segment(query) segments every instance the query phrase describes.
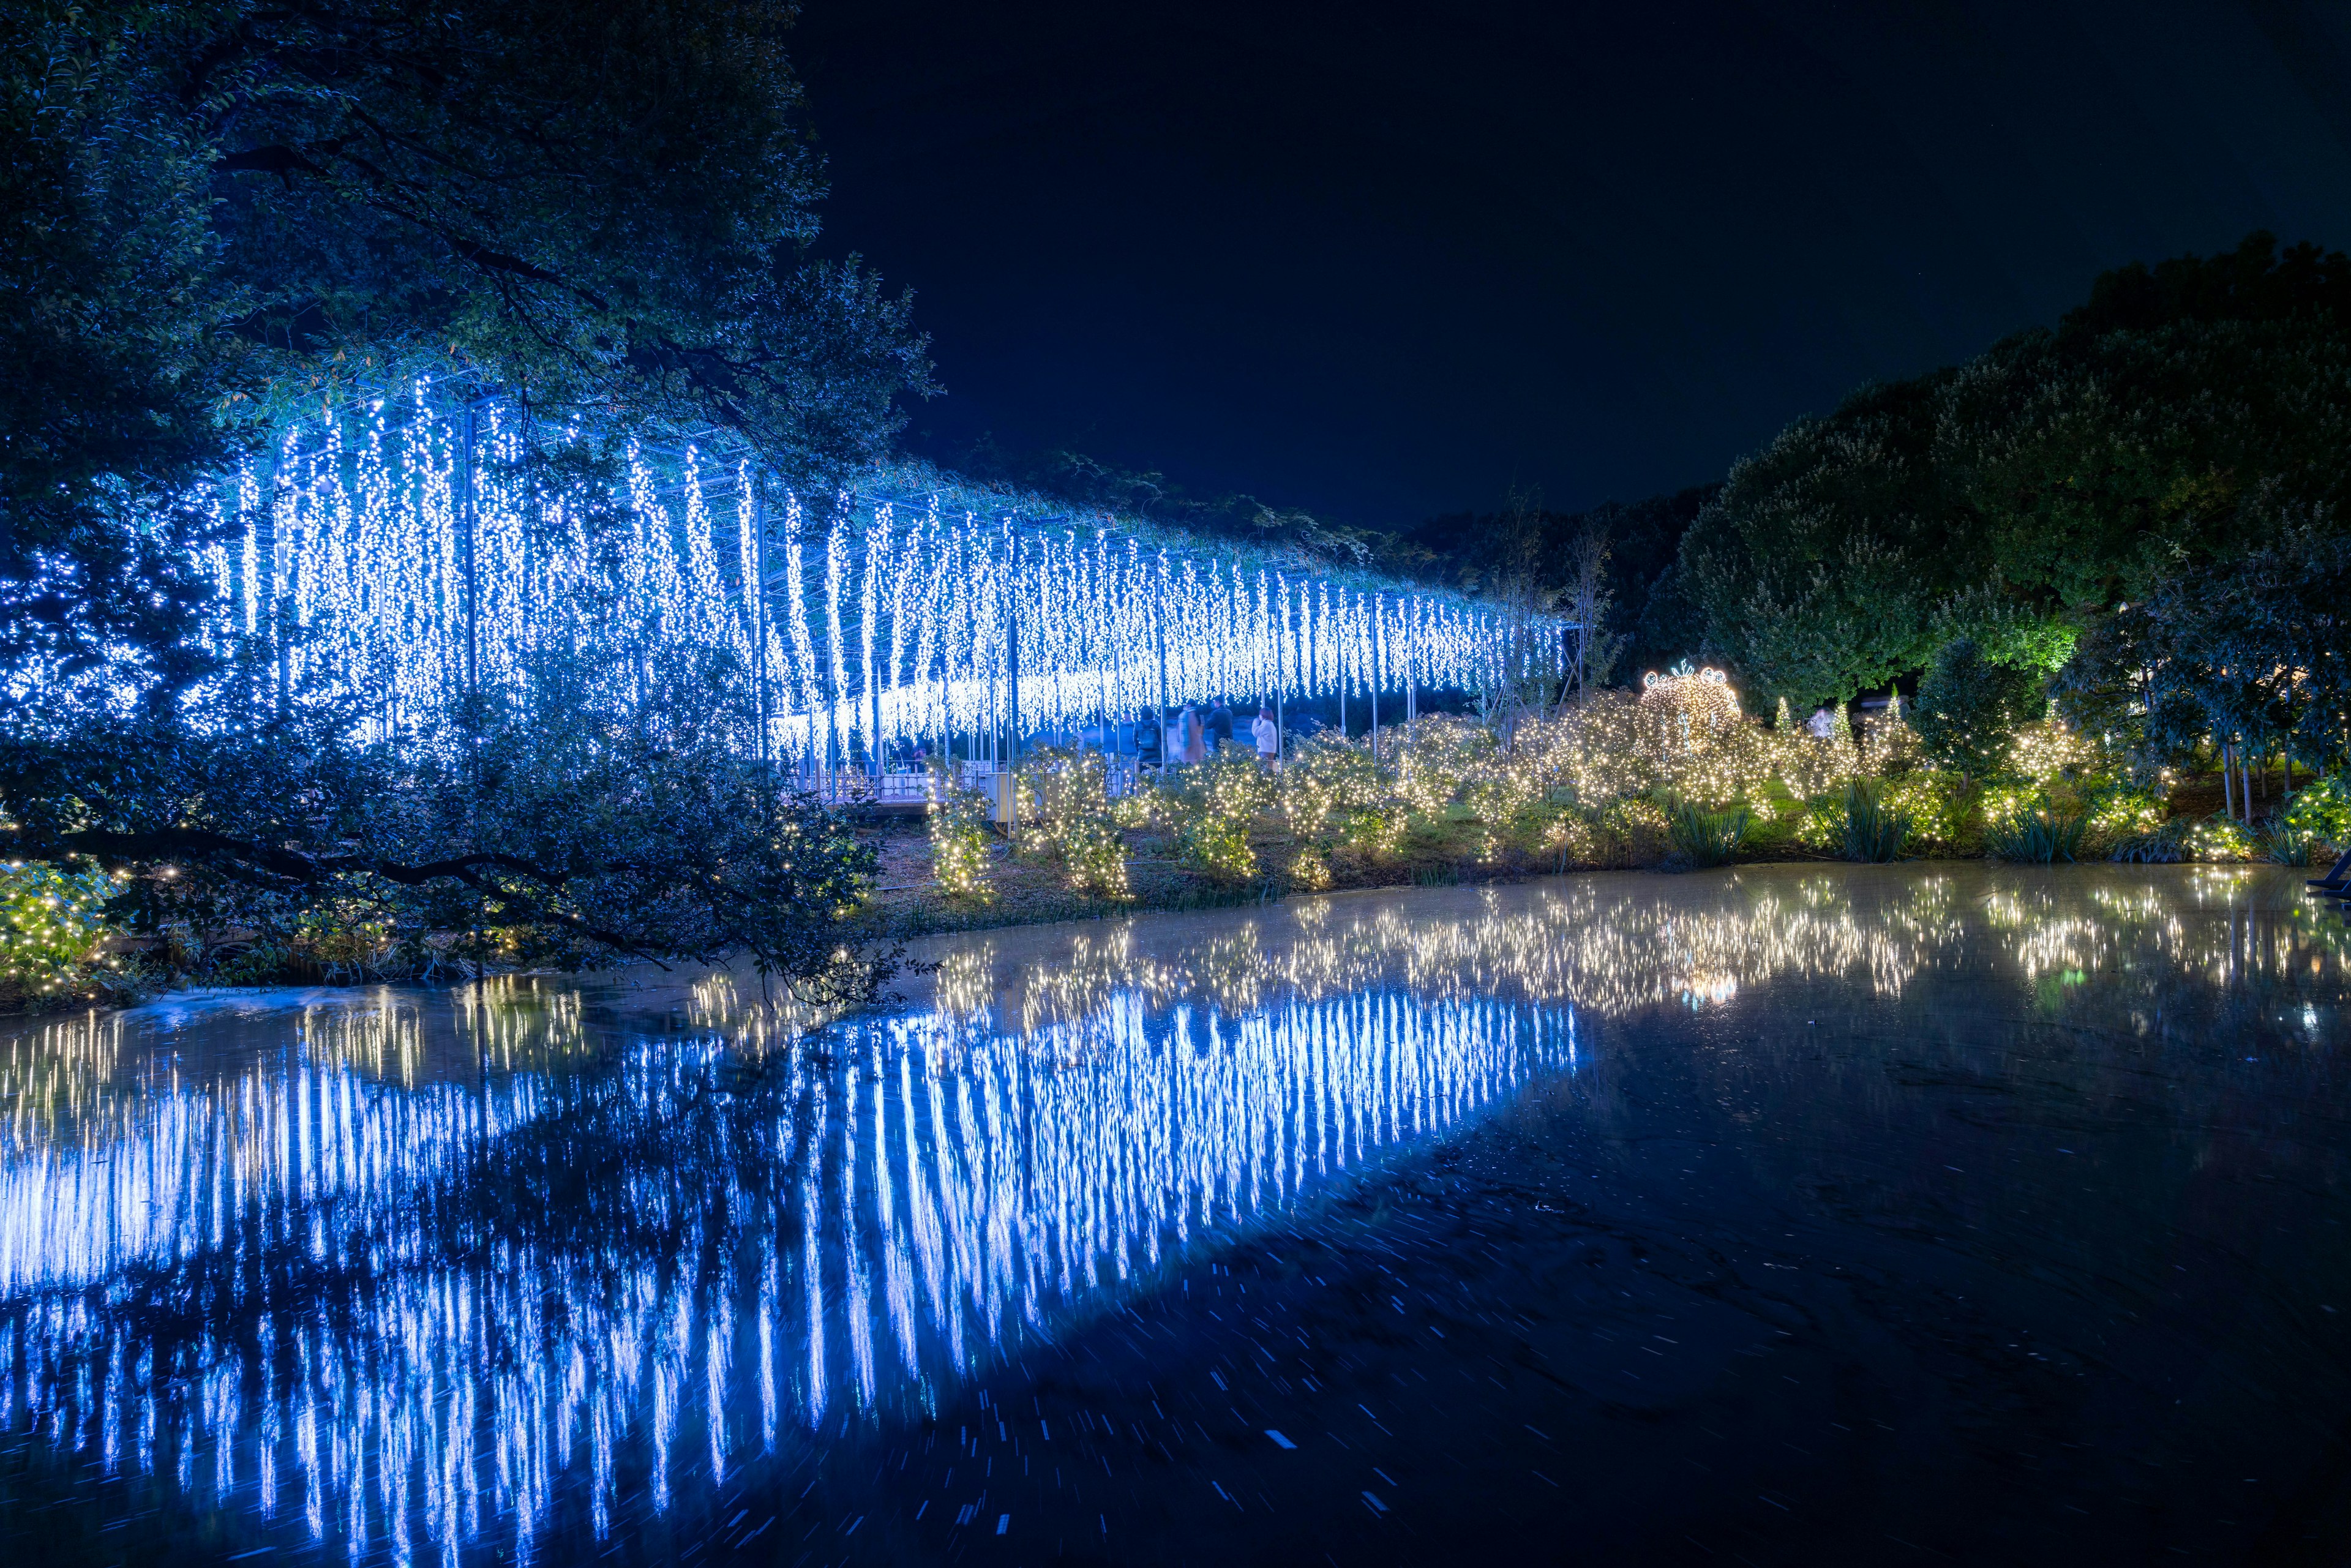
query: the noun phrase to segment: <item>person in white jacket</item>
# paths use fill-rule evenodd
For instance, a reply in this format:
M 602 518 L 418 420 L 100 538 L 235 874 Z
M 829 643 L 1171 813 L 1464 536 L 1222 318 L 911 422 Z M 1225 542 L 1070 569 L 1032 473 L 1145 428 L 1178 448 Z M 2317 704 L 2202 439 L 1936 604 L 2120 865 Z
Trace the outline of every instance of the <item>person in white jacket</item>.
M 1269 769 L 1277 768 L 1280 748 L 1280 728 L 1270 706 L 1261 706 L 1260 710 L 1251 727 L 1260 765 Z

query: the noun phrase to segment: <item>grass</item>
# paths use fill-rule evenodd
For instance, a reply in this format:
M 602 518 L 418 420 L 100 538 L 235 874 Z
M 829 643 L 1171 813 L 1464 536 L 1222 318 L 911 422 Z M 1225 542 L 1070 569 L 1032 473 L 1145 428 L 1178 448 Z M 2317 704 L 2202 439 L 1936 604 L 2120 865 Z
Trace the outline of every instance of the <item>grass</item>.
M 1912 835 L 1915 821 L 1908 812 L 1886 805 L 1881 785 L 1855 779 L 1846 784 L 1844 800 L 1844 818 L 1841 850 L 1844 859 L 1881 864 L 1900 859 Z
M 1738 807 L 1714 812 L 1685 801 L 1673 807 L 1668 812 L 1667 835 L 1672 852 L 1670 863 L 1688 869 L 1703 869 L 1725 864 L 1734 857 L 1745 840 L 1750 818 L 1746 807 Z
M 2042 807 L 2023 811 L 2004 821 L 1986 824 L 1983 835 L 1983 849 L 1989 858 L 2019 862 L 2050 864 L 2060 861 L 2075 862 L 2087 831 L 2087 818 L 2082 814 Z
M 2312 863 L 2318 842 L 2316 835 L 2308 830 L 2289 824 L 2276 814 L 2262 820 L 2252 828 L 2250 834 L 2254 853 L 2274 864 L 2290 866 L 2305 866 Z

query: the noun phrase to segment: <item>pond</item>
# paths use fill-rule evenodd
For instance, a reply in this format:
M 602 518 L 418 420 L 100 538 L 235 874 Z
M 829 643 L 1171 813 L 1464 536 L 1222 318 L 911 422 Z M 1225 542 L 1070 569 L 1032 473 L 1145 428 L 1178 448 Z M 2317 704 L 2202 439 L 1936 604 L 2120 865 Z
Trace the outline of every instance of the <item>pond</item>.
M 1488 889 L 1432 889 L 937 939 L 892 1009 L 796 1035 L 730 976 L 521 977 L 460 989 L 226 993 L 17 1024 L 0 1039 L 0 1556 L 10 1562 L 1246 1562 L 2119 1560 L 2339 1561 L 2351 1547 L 2351 947 L 2340 915 L 2269 869 L 1952 866 L 1596 875 Z

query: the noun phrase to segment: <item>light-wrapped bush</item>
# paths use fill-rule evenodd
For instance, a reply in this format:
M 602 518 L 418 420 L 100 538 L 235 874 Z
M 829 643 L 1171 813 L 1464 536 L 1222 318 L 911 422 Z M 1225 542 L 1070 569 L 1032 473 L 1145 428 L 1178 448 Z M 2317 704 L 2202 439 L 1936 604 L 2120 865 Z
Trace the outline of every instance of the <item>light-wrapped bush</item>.
M 2217 813 L 2197 825 L 2189 835 L 2187 844 L 2190 856 L 2197 861 L 2232 862 L 2251 859 L 2252 852 L 2250 835 L 2242 826 L 2223 815 Z
M 1023 852 L 1039 855 L 1059 866 L 1070 889 L 1107 898 L 1122 899 L 1130 896 L 1123 834 L 1108 789 L 1108 765 L 1098 749 L 1041 748 L 1021 760 L 1015 774 Z
M 942 891 L 951 897 L 986 904 L 993 895 L 990 879 L 991 849 L 988 824 L 988 802 L 980 793 L 956 786 L 942 770 L 930 809 L 928 825 L 935 878 Z
M 1291 880 L 1299 886 L 1315 890 L 1331 884 L 1330 854 L 1346 840 L 1353 826 L 1366 816 L 1377 817 L 1385 791 L 1385 783 L 1367 747 L 1329 732 L 1293 747 L 1275 784 L 1278 810 L 1296 845 L 1290 870 Z
M 2338 771 L 2297 792 L 2283 815 L 2285 824 L 2337 856 L 2351 845 L 2351 775 Z
M 76 995 L 89 986 L 99 946 L 111 931 L 103 906 L 119 890 L 115 879 L 100 870 L 69 873 L 48 862 L 33 862 L 0 866 L 0 988 L 37 1005 Z
M 1208 760 L 1181 768 L 1166 789 L 1173 798 L 1163 804 L 1176 824 L 1175 843 L 1179 860 L 1221 883 L 1246 882 L 1259 873 L 1259 862 L 1249 835 L 1258 815 L 1272 804 L 1270 777 L 1252 760 L 1235 752 L 1224 752 Z

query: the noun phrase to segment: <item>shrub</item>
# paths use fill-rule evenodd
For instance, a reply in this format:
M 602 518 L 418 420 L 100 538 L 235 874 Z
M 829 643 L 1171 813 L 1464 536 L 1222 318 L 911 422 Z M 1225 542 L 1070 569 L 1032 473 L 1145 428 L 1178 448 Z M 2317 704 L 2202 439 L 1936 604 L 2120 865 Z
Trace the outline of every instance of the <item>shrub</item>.
M 2256 824 L 2249 835 L 2252 856 L 2280 865 L 2298 866 L 2311 864 L 2321 846 L 2315 833 L 2280 816 L 2273 813 Z
M 1876 863 L 1891 862 L 1900 857 L 1912 834 L 1915 821 L 1907 811 L 1888 801 L 1884 787 L 1874 781 L 1856 779 L 1848 782 L 1844 793 L 1841 852 L 1844 859 Z
M 2351 846 L 2351 775 L 2338 770 L 2298 792 L 2283 815 L 2286 823 L 2337 853 Z
M 1176 822 L 1176 847 L 1180 860 L 1221 883 L 1237 883 L 1255 876 L 1259 864 L 1249 834 L 1259 811 L 1269 803 L 1270 779 L 1253 760 L 1235 753 L 1227 753 L 1182 769 L 1171 788 L 1176 800 L 1168 807 Z
M 1750 817 L 1747 808 L 1736 807 L 1722 810 L 1709 810 L 1695 803 L 1682 802 L 1673 807 L 1667 815 L 1667 837 L 1672 852 L 1669 862 L 1697 870 L 1720 865 L 1733 858 L 1744 841 Z
M 119 891 L 114 879 L 99 870 L 68 873 L 47 862 L 15 863 L 0 869 L 0 988 L 37 1004 L 63 999 L 86 988 L 90 984 L 96 950 L 111 930 L 103 906 Z
M 2087 833 L 2087 819 L 2080 813 L 2044 802 L 1986 823 L 1983 850 L 1990 858 L 2030 863 L 2053 863 L 2059 860 L 2074 861 Z
M 1119 900 L 1130 896 L 1123 835 L 1109 794 L 1107 763 L 1099 750 L 1044 748 L 1021 760 L 1016 774 L 1023 849 L 1042 854 L 1059 865 L 1071 890 Z
M 991 849 L 988 823 L 988 801 L 977 792 L 954 785 L 942 769 L 929 815 L 929 833 L 935 879 L 946 895 L 985 904 L 994 896 L 990 883 Z
M 2222 813 L 2217 813 L 2199 823 L 2189 832 L 2185 842 L 2193 858 L 2199 861 L 2236 862 L 2250 858 L 2252 848 L 2250 837 L 2241 826 Z
M 1326 853 L 1336 836 L 1355 817 L 1376 809 L 1384 793 L 1384 782 L 1366 747 L 1325 732 L 1299 744 L 1291 751 L 1276 783 L 1278 806 L 1286 826 L 1301 845 Z
M 1996 770 L 2006 760 L 2014 734 L 2040 710 L 2043 685 L 2032 671 L 1994 662 L 1972 638 L 1959 638 L 1940 649 L 1920 684 L 1912 725 L 1928 756 L 1970 776 L 1981 777 Z
M 2114 861 L 2141 863 L 2176 863 L 2192 857 L 2194 852 L 2190 842 L 2192 826 L 2184 821 L 2166 823 L 2153 831 L 2126 833 L 2115 842 L 2108 857 Z

